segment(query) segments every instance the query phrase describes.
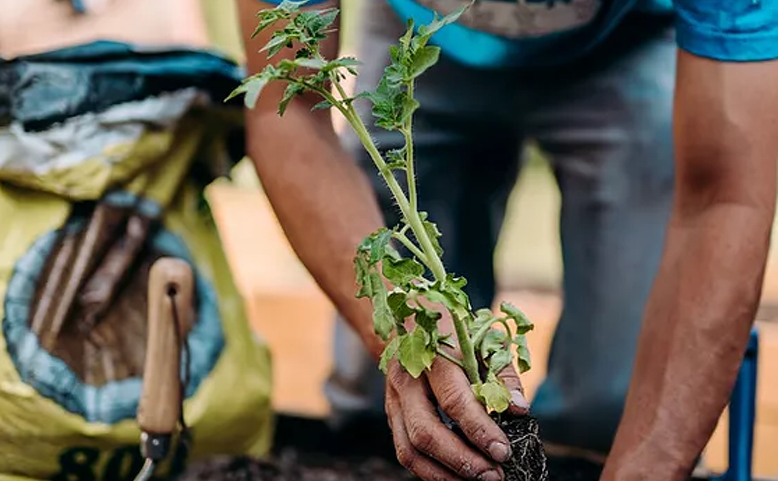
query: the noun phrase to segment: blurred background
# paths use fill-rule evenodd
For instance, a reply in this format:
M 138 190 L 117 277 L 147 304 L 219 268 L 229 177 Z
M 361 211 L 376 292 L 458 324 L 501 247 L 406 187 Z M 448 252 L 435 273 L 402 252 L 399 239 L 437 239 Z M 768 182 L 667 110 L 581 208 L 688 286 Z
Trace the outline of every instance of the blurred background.
M 216 183 L 208 192 L 237 282 L 245 297 L 254 328 L 270 343 L 275 359 L 275 406 L 279 411 L 313 417 L 326 416 L 328 407 L 321 388 L 331 366 L 330 354 L 333 323 L 333 309 L 299 262 L 290 248 L 263 193 L 252 166 L 244 161 L 235 169 L 233 181 Z M 524 377 L 524 383 L 531 395 L 542 376 L 549 343 L 561 307 L 559 299 L 561 264 L 557 224 L 559 207 L 558 190 L 542 156 L 533 150 L 530 161 L 517 180 L 494 261 L 500 288 L 498 299 L 508 300 L 523 308 L 538 327 L 528 336 L 534 359 L 534 369 Z M 762 305 L 758 317 L 762 343 L 761 347 L 755 457 L 755 474 L 759 476 L 775 475 L 778 471 L 778 384 L 769 381 L 778 369 L 778 258 L 773 248 L 770 256 Z M 231 1 L 202 0 L 210 36 L 218 49 L 242 62 L 243 53 Z M 359 0 L 345 0 L 342 30 L 344 54 L 354 54 L 359 41 L 354 28 L 358 16 Z M 712 470 L 726 468 L 726 414 L 706 452 L 705 461 Z

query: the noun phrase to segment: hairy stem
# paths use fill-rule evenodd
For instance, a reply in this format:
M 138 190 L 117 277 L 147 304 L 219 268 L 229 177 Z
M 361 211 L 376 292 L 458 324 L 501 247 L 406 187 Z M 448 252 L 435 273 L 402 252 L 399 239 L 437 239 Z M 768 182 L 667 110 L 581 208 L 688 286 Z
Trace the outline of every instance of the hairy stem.
M 429 268 L 438 281 L 444 282 L 446 278 L 446 272 L 441 259 L 435 250 L 417 210 L 412 210 L 408 199 L 370 137 L 366 127 L 352 106 L 346 109 L 346 117 L 390 189 L 399 207 L 419 242 L 422 250 L 429 261 Z
M 411 210 L 418 211 L 415 173 L 414 145 L 412 137 L 413 116 L 411 115 L 408 119 L 405 126 L 402 130 L 405 142 L 406 150 L 406 174 Z M 407 84 L 407 93 L 408 97 L 413 98 L 414 88 L 414 82 L 412 81 Z
M 401 242 L 408 250 L 428 267 L 431 265 L 425 254 L 409 239 L 402 233 L 393 233 L 392 237 L 397 240 Z
M 446 282 L 446 271 L 441 259 L 436 250 L 424 225 L 416 206 L 416 194 L 413 164 L 413 144 L 410 132 L 410 122 L 404 132 L 406 143 L 406 166 L 408 174 L 409 191 L 413 203 L 408 199 L 372 140 L 364 124 L 352 105 L 344 106 L 344 101 L 336 102 L 338 107 L 352 127 L 390 189 L 399 207 L 420 245 L 421 251 L 415 253 L 420 260 L 425 263 L 433 274 L 436 280 L 442 283 Z M 481 380 L 473 343 L 471 339 L 464 319 L 452 312 L 452 317 L 456 335 L 463 358 L 462 365 L 469 379 L 472 384 L 481 384 Z M 341 93 L 342 88 L 336 80 L 337 87 Z

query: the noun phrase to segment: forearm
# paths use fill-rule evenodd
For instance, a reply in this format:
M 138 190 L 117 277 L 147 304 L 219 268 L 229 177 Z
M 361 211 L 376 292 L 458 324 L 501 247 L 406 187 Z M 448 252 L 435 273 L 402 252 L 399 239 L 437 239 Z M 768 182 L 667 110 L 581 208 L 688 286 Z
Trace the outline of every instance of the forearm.
M 722 204 L 710 208 L 693 219 L 675 218 L 669 228 L 667 248 L 647 310 L 634 373 L 634 385 L 630 393 L 623 421 L 604 480 L 686 480 L 695 460 L 709 439 L 726 404 L 743 355 L 759 298 L 772 218 L 765 213 L 747 206 Z
M 724 64 L 680 52 L 674 122 L 676 146 L 676 190 L 663 258 L 646 310 L 633 377 L 625 412 L 602 479 L 606 481 L 670 481 L 687 479 L 694 462 L 709 439 L 728 400 L 741 362 L 759 300 L 774 213 L 778 122 L 778 93 L 774 88 L 777 72 L 776 64 Z
M 273 112 L 250 114 L 247 128 L 251 133 L 247 146 L 249 155 L 253 159 L 267 196 L 293 249 L 322 289 L 365 341 L 370 352 L 377 356 L 381 351 L 380 339 L 374 334 L 372 326 L 372 308 L 367 300 L 358 300 L 355 296 L 357 290 L 353 262 L 357 245 L 369 234 L 382 226 L 382 218 L 372 190 L 364 173 L 350 160 L 331 130 L 321 122 L 316 122 L 304 104 L 293 103 L 282 119 Z

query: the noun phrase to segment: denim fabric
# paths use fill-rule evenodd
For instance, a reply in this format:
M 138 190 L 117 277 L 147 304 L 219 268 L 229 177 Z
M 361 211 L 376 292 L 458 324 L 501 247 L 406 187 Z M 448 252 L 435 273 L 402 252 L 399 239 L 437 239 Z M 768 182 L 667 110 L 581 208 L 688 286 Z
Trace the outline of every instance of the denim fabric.
M 671 113 L 676 51 L 671 27 L 654 17 L 642 16 L 627 20 L 608 41 L 581 62 L 561 69 L 523 71 L 510 69 L 486 75 L 445 58 L 419 80 L 416 90 L 421 106 L 414 123 L 420 203 L 444 233 L 445 261 L 452 271 L 469 278 L 467 290 L 475 308 L 491 305 L 495 294 L 493 255 L 509 195 L 522 165 L 520 151 L 525 140 L 535 140 L 549 158 L 561 193 L 560 232 L 564 264 L 564 309 L 553 340 L 547 376 L 531 404 L 546 441 L 607 453 L 620 417 L 630 377 L 643 310 L 659 261 L 673 190 Z M 338 318 L 335 334 L 335 369 L 325 388 L 336 424 L 366 415 L 383 416 L 383 378 L 348 325 Z M 362 22 L 366 35 L 361 44 L 360 58 L 373 60 L 361 69 L 358 90 L 372 89 L 385 65 L 387 48 L 403 27 L 382 2 L 370 2 Z M 382 185 L 361 146 L 349 132 L 343 141 L 374 181 L 388 224 L 399 220 L 387 189 Z M 397 135 L 373 127 L 370 132 L 383 150 L 399 147 L 402 141 Z M 366 122 L 372 125 L 369 111 L 362 112 Z

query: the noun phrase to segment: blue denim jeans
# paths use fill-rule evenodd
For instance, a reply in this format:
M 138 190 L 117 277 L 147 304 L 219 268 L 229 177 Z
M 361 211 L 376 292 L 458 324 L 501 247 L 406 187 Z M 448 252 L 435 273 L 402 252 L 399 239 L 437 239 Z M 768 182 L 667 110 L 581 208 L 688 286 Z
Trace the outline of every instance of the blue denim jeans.
M 638 15 L 629 18 L 598 50 L 574 65 L 548 70 L 529 69 L 485 72 L 466 68 L 444 58 L 418 81 L 416 90 L 421 106 L 414 121 L 420 208 L 427 211 L 443 233 L 444 261 L 450 270 L 468 278 L 467 291 L 475 308 L 490 306 L 495 295 L 493 256 L 509 196 L 522 165 L 522 146 L 527 139 L 535 140 L 550 161 L 562 198 L 559 229 L 563 256 L 563 311 L 554 335 L 546 377 L 532 402 L 532 413 L 539 418 L 543 439 L 556 444 L 607 454 L 618 425 L 628 387 L 643 311 L 659 262 L 673 191 L 671 116 L 675 68 L 675 44 L 669 19 Z M 336 423 L 372 414 L 380 417 L 383 407 L 383 378 L 349 326 L 340 317 L 335 325 L 335 369 L 325 387 Z M 373 89 L 387 61 L 388 46 L 395 42 L 403 29 L 382 2 L 372 0 L 364 5 L 360 58 L 365 62 L 358 80 L 358 90 Z M 399 220 L 388 190 L 380 181 L 371 162 L 354 136 L 347 132 L 343 140 L 372 179 L 389 226 Z M 401 136 L 373 127 L 370 132 L 383 150 L 402 146 Z M 372 126 L 372 117 L 363 104 L 365 122 Z

